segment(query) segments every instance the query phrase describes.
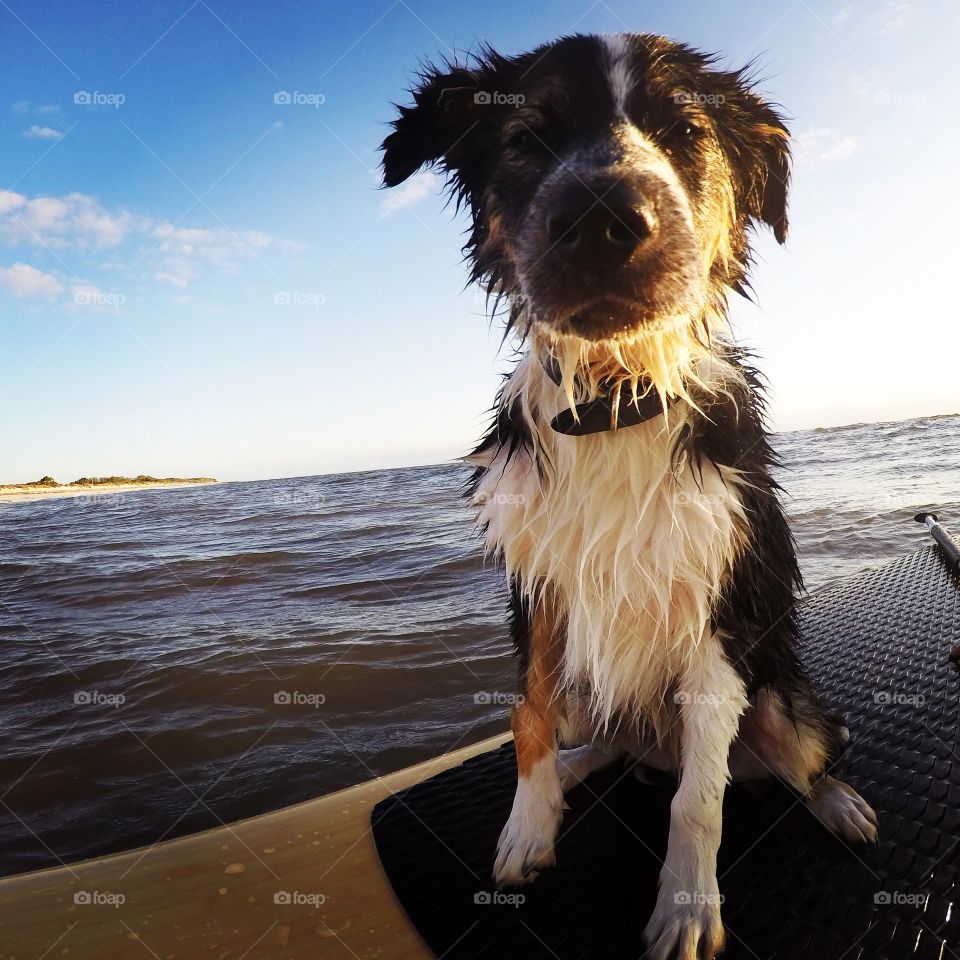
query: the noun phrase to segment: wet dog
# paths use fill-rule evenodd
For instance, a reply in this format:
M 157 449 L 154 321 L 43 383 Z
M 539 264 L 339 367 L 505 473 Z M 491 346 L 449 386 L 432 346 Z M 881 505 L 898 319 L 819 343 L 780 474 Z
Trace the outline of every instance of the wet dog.
M 730 778 L 780 777 L 826 826 L 849 841 L 870 842 L 877 836 L 874 812 L 851 788 L 828 775 L 847 731 L 823 709 L 799 661 L 794 597 L 801 585 L 794 544 L 780 503 L 759 375 L 730 336 L 726 315 L 729 294 L 746 292 L 752 231 L 767 226 L 781 244 L 786 239 L 790 134 L 778 112 L 758 95 L 746 72 L 719 70 L 715 58 L 658 36 L 569 36 L 515 58 L 486 50 L 466 63 L 426 69 L 383 145 L 384 184 L 398 185 L 424 165 L 438 165 L 473 222 L 466 249 L 475 280 L 484 284 L 494 304 L 508 305 L 507 331 L 520 342 L 522 356 L 497 396 L 493 426 L 471 457 L 477 467 L 470 490 L 489 549 L 503 561 L 511 587 L 513 635 L 519 655 L 524 700 L 511 715 L 519 775 L 514 805 L 500 839 L 493 873 L 500 886 L 526 883 L 552 864 L 565 790 L 622 754 L 679 776 L 657 902 L 645 932 L 650 957 L 714 957 L 724 943 L 716 865 L 724 790 Z

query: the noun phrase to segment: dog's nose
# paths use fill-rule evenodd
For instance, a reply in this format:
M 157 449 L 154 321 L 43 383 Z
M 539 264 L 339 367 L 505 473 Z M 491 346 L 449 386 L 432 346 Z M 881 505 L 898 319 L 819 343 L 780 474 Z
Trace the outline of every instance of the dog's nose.
M 557 251 L 568 256 L 582 256 L 607 260 L 613 259 L 628 260 L 640 246 L 652 239 L 656 229 L 656 221 L 647 204 L 632 190 L 621 184 L 606 188 L 595 189 L 585 184 L 576 184 L 566 189 L 548 208 L 545 223 L 548 239 Z

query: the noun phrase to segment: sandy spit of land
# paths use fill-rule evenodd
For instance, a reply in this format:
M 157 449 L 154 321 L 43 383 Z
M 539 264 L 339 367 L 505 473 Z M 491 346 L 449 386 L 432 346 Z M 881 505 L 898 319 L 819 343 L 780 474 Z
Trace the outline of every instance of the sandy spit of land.
M 171 489 L 219 483 L 219 481 L 205 478 L 170 481 L 160 480 L 140 483 L 84 485 L 66 484 L 57 487 L 11 486 L 0 488 L 0 504 L 29 502 L 67 497 L 85 496 L 97 496 L 130 492 L 152 489 Z

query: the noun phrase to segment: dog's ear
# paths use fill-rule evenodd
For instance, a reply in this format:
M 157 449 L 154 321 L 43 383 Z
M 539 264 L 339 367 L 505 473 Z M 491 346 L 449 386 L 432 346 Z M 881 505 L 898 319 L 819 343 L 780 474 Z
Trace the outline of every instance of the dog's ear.
M 760 98 L 750 93 L 746 106 L 746 123 L 743 129 L 750 173 L 746 196 L 746 210 L 749 216 L 766 224 L 772 229 L 775 237 L 781 245 L 785 242 L 788 230 L 787 208 L 790 179 L 790 134 L 783 120 L 776 111 Z
M 423 166 L 441 161 L 446 169 L 457 169 L 466 155 L 468 138 L 478 123 L 476 105 L 484 103 L 479 72 L 453 64 L 445 72 L 429 66 L 421 75 L 421 82 L 413 92 L 414 106 L 398 106 L 399 117 L 391 123 L 395 131 L 387 136 L 381 145 L 384 186 L 392 187 L 402 183 Z

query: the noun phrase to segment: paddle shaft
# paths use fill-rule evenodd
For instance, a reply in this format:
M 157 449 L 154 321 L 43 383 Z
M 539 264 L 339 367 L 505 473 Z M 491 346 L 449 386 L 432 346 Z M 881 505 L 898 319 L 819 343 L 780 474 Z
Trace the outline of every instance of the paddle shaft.
M 943 526 L 939 524 L 937 515 L 930 513 L 921 513 L 916 515 L 914 519 L 919 523 L 925 524 L 933 538 L 941 548 L 950 567 L 960 574 L 960 549 Z

